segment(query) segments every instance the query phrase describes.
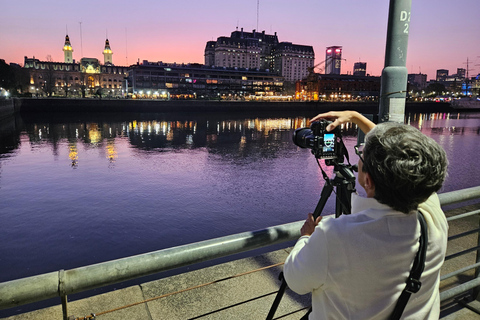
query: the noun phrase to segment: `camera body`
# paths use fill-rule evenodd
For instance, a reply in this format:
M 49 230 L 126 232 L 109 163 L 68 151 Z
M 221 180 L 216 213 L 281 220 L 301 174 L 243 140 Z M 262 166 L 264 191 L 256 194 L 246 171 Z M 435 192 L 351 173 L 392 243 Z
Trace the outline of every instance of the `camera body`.
M 302 148 L 308 148 L 312 149 L 312 155 L 313 153 L 317 159 L 338 159 L 343 162 L 343 147 L 340 143 L 341 139 L 341 134 L 339 126 L 329 133 L 326 129 L 331 122 L 326 120 L 311 122 L 310 128 L 300 128 L 296 129 L 293 135 L 293 142 L 298 146 Z

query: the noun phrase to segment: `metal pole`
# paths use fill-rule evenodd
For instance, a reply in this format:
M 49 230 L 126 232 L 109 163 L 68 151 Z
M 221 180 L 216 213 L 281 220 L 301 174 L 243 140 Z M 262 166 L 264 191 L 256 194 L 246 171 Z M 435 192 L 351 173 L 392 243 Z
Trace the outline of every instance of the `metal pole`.
M 410 20 L 411 0 L 390 0 L 388 22 L 385 59 L 385 63 L 381 78 L 380 104 L 379 107 L 379 122 L 393 121 L 403 123 L 404 119 L 408 71 L 407 73 L 406 63 L 408 40 Z

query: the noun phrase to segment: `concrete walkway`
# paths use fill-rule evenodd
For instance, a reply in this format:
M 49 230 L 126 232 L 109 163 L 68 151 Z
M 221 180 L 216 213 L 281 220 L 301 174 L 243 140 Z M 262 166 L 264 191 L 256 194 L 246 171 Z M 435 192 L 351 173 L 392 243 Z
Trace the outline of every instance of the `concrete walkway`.
M 259 256 L 230 262 L 150 282 L 68 303 L 68 313 L 74 319 L 86 317 L 94 312 L 97 320 L 110 320 L 127 319 L 131 320 L 196 319 L 265 319 L 273 302 L 280 284 L 278 277 L 284 265 L 276 265 L 283 263 L 290 249 L 285 249 Z M 288 288 L 276 313 L 275 319 L 299 319 L 305 312 L 310 303 L 309 295 L 299 296 Z M 61 305 L 56 306 L 6 318 L 12 320 L 39 320 L 62 319 Z M 448 320 L 468 320 L 479 319 L 479 315 L 466 308 L 452 307 L 452 313 L 441 318 Z M 480 308 L 480 302 L 474 301 L 473 306 Z

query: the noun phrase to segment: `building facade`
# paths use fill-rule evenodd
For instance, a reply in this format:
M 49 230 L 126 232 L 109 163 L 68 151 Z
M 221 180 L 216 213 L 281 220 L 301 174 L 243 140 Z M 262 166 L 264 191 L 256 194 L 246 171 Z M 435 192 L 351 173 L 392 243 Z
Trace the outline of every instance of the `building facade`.
M 419 73 L 420 74 L 408 74 L 407 78 L 408 84 L 414 87 L 418 90 L 422 90 L 426 88 L 427 84 L 427 76 L 428 75 Z
M 449 70 L 443 69 L 438 69 L 436 72 L 436 81 L 440 82 L 441 81 L 446 81 L 446 80 L 449 75 Z
M 313 47 L 311 46 L 298 45 L 287 42 L 281 42 L 274 49 L 273 57 L 274 65 L 274 71 L 284 77 L 286 81 L 294 82 L 295 81 L 305 79 L 309 74 L 309 68 L 313 68 L 314 64 L 314 54 Z
M 159 62 L 150 62 L 145 60 L 140 64 L 132 65 L 128 71 L 128 79 L 129 96 L 136 98 L 188 99 L 244 99 L 252 96 L 261 97 L 269 97 L 282 95 L 284 78 L 266 70 L 254 70 L 243 68 L 212 67 L 200 64 L 175 64 Z
M 232 68 L 243 68 L 248 69 L 273 71 L 282 76 L 287 81 L 296 81 L 305 78 L 308 74 L 308 68 L 314 66 L 314 51 L 312 46 L 297 45 L 290 42 L 279 42 L 276 32 L 274 35 L 265 34 L 265 31 L 259 32 L 254 31 L 250 32 L 246 32 L 242 29 L 231 33 L 230 37 L 220 37 L 215 41 L 208 41 L 205 48 L 205 65 L 210 66 Z
M 380 93 L 380 77 L 366 76 L 342 75 L 325 75 L 316 73 L 311 75 L 308 80 L 297 81 L 296 86 L 296 99 L 306 101 L 347 101 L 351 100 L 362 101 L 373 101 L 377 100 Z
M 113 55 L 107 38 L 103 52 L 104 58 L 104 64 L 101 64 L 99 60 L 95 58 L 82 58 L 79 63 L 74 60 L 72 54 L 74 52 L 67 34 L 63 48 L 64 54 L 64 62 L 42 61 L 38 59 L 25 57 L 23 69 L 28 72 L 29 78 L 29 93 L 35 96 L 52 96 L 75 97 L 103 96 L 108 97 L 123 97 L 126 93 L 124 86 L 128 68 L 124 66 L 114 66 L 112 58 Z
M 367 63 L 365 62 L 355 62 L 354 64 L 353 75 L 358 76 L 366 76 L 366 67 Z
M 341 73 L 342 50 L 342 46 L 332 46 L 326 48 L 325 59 L 325 74 L 333 74 L 340 75 Z

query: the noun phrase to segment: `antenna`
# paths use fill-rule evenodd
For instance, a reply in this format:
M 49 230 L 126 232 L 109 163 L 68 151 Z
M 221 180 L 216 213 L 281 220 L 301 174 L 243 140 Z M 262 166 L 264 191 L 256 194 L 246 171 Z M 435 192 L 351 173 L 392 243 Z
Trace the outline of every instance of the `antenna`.
M 126 46 L 125 51 L 126 55 L 125 59 L 126 57 L 126 64 L 128 67 L 128 53 L 127 48 L 128 50 L 127 35 L 127 29 L 125 26 L 125 40 Z
M 463 64 L 466 64 L 466 79 L 469 79 L 469 69 L 470 71 L 469 66 L 469 59 L 467 56 L 467 60 L 466 63 L 464 62 Z
M 82 30 L 82 21 L 79 22 L 80 28 L 80 32 L 81 48 L 81 55 L 82 59 L 84 57 L 83 54 L 83 45 Z
M 257 19 L 256 30 L 259 31 L 259 28 L 258 30 L 259 26 L 259 0 L 257 0 Z

